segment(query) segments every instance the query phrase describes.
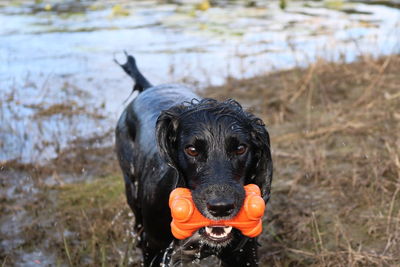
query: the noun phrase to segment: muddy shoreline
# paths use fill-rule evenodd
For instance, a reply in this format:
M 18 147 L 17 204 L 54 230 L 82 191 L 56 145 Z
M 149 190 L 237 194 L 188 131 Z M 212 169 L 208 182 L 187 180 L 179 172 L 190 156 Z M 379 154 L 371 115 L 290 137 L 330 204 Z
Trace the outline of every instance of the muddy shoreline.
M 223 86 L 206 88 L 201 94 L 220 99 L 233 98 L 263 118 L 270 132 L 273 151 L 275 173 L 271 198 L 261 238 L 260 261 L 262 266 L 298 265 L 302 266 L 353 265 L 383 266 L 400 264 L 400 207 L 399 203 L 400 173 L 399 157 L 400 107 L 399 83 L 400 55 L 375 59 L 367 56 L 352 64 L 319 61 L 307 68 L 297 68 L 248 79 L 229 79 Z M 140 252 L 134 249 L 136 235 L 131 231 L 133 218 L 125 201 L 123 183 L 112 145 L 114 132 L 110 129 L 101 136 L 75 141 L 59 151 L 58 156 L 44 164 L 25 164 L 15 161 L 2 162 L 0 169 L 1 193 L 0 197 L 1 229 L 0 263 L 4 266 L 23 265 L 30 266 L 65 265 L 92 266 L 105 265 L 138 266 L 140 262 Z M 64 109 L 54 109 L 52 115 Z

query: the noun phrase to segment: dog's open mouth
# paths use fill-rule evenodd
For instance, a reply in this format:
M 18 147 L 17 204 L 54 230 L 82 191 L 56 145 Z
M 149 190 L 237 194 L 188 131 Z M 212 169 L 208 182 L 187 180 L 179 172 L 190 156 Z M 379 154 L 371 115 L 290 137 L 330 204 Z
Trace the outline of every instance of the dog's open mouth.
M 215 242 L 224 242 L 230 239 L 231 239 L 232 231 L 232 227 L 230 226 L 208 226 L 203 228 L 202 229 L 202 233 L 206 238 Z

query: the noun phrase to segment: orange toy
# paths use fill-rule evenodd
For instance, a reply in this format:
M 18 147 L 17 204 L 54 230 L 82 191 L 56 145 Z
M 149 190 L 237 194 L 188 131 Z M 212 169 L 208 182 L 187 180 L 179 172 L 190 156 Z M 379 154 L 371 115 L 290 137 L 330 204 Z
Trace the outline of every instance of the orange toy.
M 170 193 L 169 204 L 172 216 L 171 231 L 175 238 L 180 239 L 184 239 L 189 237 L 197 230 L 206 226 L 231 226 L 240 230 L 245 236 L 252 237 L 258 236 L 262 231 L 262 222 L 261 217 L 263 216 L 265 208 L 265 203 L 261 196 L 260 188 L 254 184 L 245 185 L 244 187 L 246 194 L 243 206 L 237 215 L 233 219 L 214 221 L 203 216 L 197 209 L 192 199 L 192 195 L 189 189 L 185 188 L 177 188 Z

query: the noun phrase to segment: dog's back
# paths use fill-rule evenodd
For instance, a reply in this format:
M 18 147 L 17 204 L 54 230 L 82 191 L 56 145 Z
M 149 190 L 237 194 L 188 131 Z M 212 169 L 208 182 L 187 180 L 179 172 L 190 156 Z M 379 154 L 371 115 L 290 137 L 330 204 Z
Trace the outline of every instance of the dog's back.
M 141 149 L 145 154 L 153 154 L 157 152 L 155 136 L 155 127 L 157 119 L 162 110 L 166 110 L 175 105 L 180 104 L 185 101 L 189 102 L 193 99 L 199 97 L 193 93 L 190 88 L 180 85 L 169 84 L 167 85 L 161 85 L 149 88 L 139 94 L 132 102 L 129 106 L 127 112 L 129 112 L 136 117 L 138 125 L 138 131 L 136 137 L 137 142 L 142 146 Z
M 147 154 L 156 154 L 155 127 L 157 119 L 162 110 L 166 110 L 175 105 L 186 101 L 190 102 L 194 98 L 200 99 L 197 95 L 193 93 L 191 88 L 177 84 L 172 84 L 153 86 L 141 73 L 137 67 L 135 59 L 131 56 L 125 53 L 127 57 L 127 63 L 121 64 L 116 61 L 115 62 L 120 65 L 127 74 L 133 79 L 135 83 L 133 91 L 138 91 L 139 95 L 130 103 L 121 116 L 117 126 L 117 133 L 121 133 L 127 127 L 131 139 L 142 146 L 140 149 Z
M 135 59 L 131 56 L 127 55 L 127 63 L 121 64 L 116 61 L 123 69 L 135 82 L 133 90 L 139 91 L 139 95 L 129 104 L 120 117 L 116 129 L 117 153 L 120 155 L 119 162 L 127 160 L 132 164 L 132 155 L 127 155 L 133 153 L 135 149 L 146 155 L 146 159 L 159 160 L 159 155 L 157 151 L 155 132 L 155 127 L 157 119 L 161 112 L 168 109 L 173 106 L 186 101 L 190 102 L 195 98 L 200 99 L 197 95 L 193 93 L 192 89 L 183 85 L 171 84 L 154 86 L 141 74 L 136 65 Z M 160 160 L 160 165 L 164 162 Z

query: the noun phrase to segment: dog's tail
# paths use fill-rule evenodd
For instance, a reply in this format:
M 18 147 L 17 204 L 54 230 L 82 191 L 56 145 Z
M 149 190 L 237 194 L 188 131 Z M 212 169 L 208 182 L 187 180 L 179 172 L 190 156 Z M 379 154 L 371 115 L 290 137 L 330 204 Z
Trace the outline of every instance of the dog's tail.
M 126 56 L 127 60 L 125 64 L 120 64 L 114 57 L 114 62 L 115 62 L 133 79 L 135 83 L 132 92 L 136 90 L 140 92 L 141 92 L 153 86 L 142 74 L 139 70 L 136 64 L 135 58 L 127 53 L 125 50 L 124 53 Z

